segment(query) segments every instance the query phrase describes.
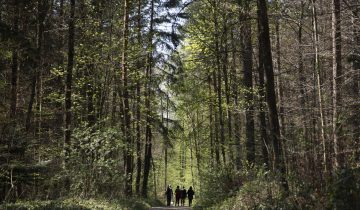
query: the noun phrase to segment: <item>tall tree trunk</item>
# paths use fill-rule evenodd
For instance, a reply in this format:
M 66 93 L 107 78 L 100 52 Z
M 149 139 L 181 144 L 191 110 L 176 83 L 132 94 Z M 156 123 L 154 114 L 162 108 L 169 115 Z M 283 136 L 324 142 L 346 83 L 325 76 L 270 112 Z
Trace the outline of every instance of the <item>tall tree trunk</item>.
M 267 132 L 267 121 L 265 109 L 266 109 L 265 102 L 266 102 L 265 89 L 265 81 L 264 68 L 261 67 L 265 65 L 263 63 L 264 61 L 262 59 L 259 59 L 259 63 L 258 71 L 259 77 L 258 85 L 259 91 L 259 113 L 258 118 L 259 116 L 260 132 L 260 138 L 262 150 L 262 160 L 265 165 L 266 168 L 269 168 L 270 164 L 270 158 L 269 160 L 270 150 L 269 143 L 270 143 Z M 259 51 L 259 58 L 263 56 L 262 55 Z
M 333 103 L 333 126 L 332 124 L 333 131 L 334 157 L 334 168 L 337 169 L 343 168 L 345 163 L 344 160 L 343 145 L 344 145 L 342 133 L 341 110 L 342 102 L 341 89 L 343 81 L 342 74 L 341 51 L 341 16 L 340 18 L 341 11 L 341 7 L 340 0 L 333 0 L 332 3 L 333 8 L 332 15 L 332 22 L 333 56 L 333 75 L 332 79 L 333 87 L 332 95 Z
M 239 111 L 238 112 L 239 106 L 238 91 L 238 87 L 237 74 L 238 76 L 237 69 L 237 55 L 236 53 L 237 49 L 235 43 L 234 35 L 234 31 L 232 29 L 231 33 L 232 53 L 231 78 L 231 87 L 234 97 L 233 101 L 234 111 L 234 137 L 236 148 L 236 168 L 239 170 L 242 166 L 241 158 L 242 154 L 241 147 L 241 128 L 240 123 L 241 119 Z
M 124 0 L 124 17 L 123 40 L 122 64 L 122 71 L 123 93 L 123 106 L 124 110 L 125 136 L 126 140 L 125 153 L 125 171 L 126 175 L 125 188 L 125 193 L 128 197 L 132 195 L 132 186 L 133 174 L 132 176 L 133 170 L 132 165 L 133 155 L 132 150 L 133 144 L 132 146 L 131 125 L 131 121 L 129 101 L 128 72 L 128 54 L 129 32 L 129 15 L 130 9 L 129 0 Z
M 285 137 L 285 123 L 284 110 L 283 99 L 284 95 L 283 91 L 282 78 L 281 59 L 281 53 L 280 34 L 280 22 L 279 18 L 277 18 L 275 23 L 276 43 L 276 56 L 277 70 L 277 74 L 278 74 L 276 78 L 277 86 L 277 96 L 279 111 L 279 120 L 280 126 L 281 136 Z
M 241 49 L 243 68 L 243 80 L 245 88 L 245 102 L 246 132 L 246 147 L 247 153 L 246 157 L 249 164 L 255 164 L 255 144 L 254 123 L 254 111 L 253 98 L 254 100 L 253 93 L 253 78 L 252 74 L 253 70 L 252 51 L 253 51 L 252 47 L 252 43 L 251 34 L 252 36 L 251 24 L 248 13 L 246 12 L 250 10 L 249 1 L 244 1 L 242 5 L 245 12 L 242 19 L 245 20 L 241 28 Z
M 213 110 L 214 114 L 214 138 L 215 154 L 215 158 L 217 166 L 220 165 L 220 154 L 219 131 L 219 115 L 215 105 L 218 103 L 216 101 L 217 97 L 215 95 L 214 100 L 213 102 L 214 104 Z M 218 85 L 217 81 L 218 79 L 214 70 L 212 74 L 214 93 L 216 95 L 217 93 Z
M 180 182 L 185 182 L 185 178 L 186 162 L 186 146 L 185 141 L 186 137 L 185 130 L 186 128 L 184 123 L 183 126 L 184 132 L 183 130 L 181 139 L 180 154 L 180 165 L 181 169 L 180 174 Z
M 164 181 L 164 188 L 165 190 L 167 185 L 168 171 L 168 144 L 167 140 L 164 144 L 165 149 L 164 147 L 165 162 L 164 171 L 165 171 L 164 178 L 165 178 Z M 169 127 L 169 123 L 168 125 L 169 119 L 169 95 L 166 99 L 166 128 L 168 133 Z
M 145 103 L 146 114 L 145 139 L 145 149 L 144 164 L 144 168 L 142 192 L 143 197 L 147 197 L 148 187 L 149 174 L 151 166 L 152 152 L 152 119 L 151 106 L 152 92 L 151 88 L 152 84 L 153 59 L 153 52 L 154 48 L 153 43 L 154 29 L 155 1 L 156 0 L 151 0 L 150 13 L 150 22 L 149 37 L 148 42 L 149 46 L 147 58 L 146 77 Z
M 31 90 L 27 113 L 26 118 L 25 124 L 26 130 L 29 130 L 31 126 L 31 120 L 33 113 L 33 105 L 35 100 L 36 92 L 37 87 L 40 80 L 40 74 L 42 66 L 42 47 L 43 39 L 44 27 L 44 22 L 46 17 L 47 11 L 46 12 L 47 6 L 47 1 L 42 0 L 38 0 L 37 4 L 38 8 L 37 7 L 38 12 L 37 17 L 37 39 L 36 46 L 37 44 L 36 59 L 36 67 L 33 73 L 31 83 Z
M 287 149 L 287 142 L 285 136 L 285 113 L 283 101 L 284 95 L 282 80 L 281 58 L 281 54 L 280 33 L 280 19 L 276 18 L 275 24 L 276 44 L 276 54 L 277 74 L 278 74 L 276 78 L 277 88 L 277 97 L 279 113 L 280 134 L 282 139 L 282 143 L 284 159 L 285 165 L 287 169 L 288 171 L 289 169 L 289 164 L 287 152 L 286 147 Z M 292 145 L 295 145 L 294 142 L 291 142 Z M 279 4 L 279 2 L 276 3 Z
M 210 156 L 211 166 L 213 166 L 214 160 L 215 140 L 214 139 L 214 121 L 213 117 L 214 113 L 213 108 L 213 102 L 212 85 L 212 78 L 210 74 L 208 77 L 208 81 L 209 99 L 209 119 L 210 137 Z
M 190 135 L 190 132 L 188 138 L 190 150 L 190 163 L 191 181 L 193 187 L 195 184 L 194 172 L 193 167 L 194 167 L 193 164 L 194 160 L 193 153 L 193 147 L 195 147 L 196 146 L 192 144 L 196 144 L 192 141 L 196 142 L 196 128 L 197 130 L 194 120 L 195 122 L 194 116 L 191 115 L 190 117 L 191 119 L 191 124 L 193 129 L 192 130 L 192 135 Z
M 43 107 L 43 94 L 44 90 L 43 77 L 44 71 L 43 52 L 43 48 L 45 27 L 46 17 L 48 13 L 49 9 L 49 1 L 45 0 L 38 0 L 38 19 L 37 17 L 38 37 L 37 44 L 38 48 L 37 59 L 36 86 L 36 110 L 37 114 L 36 117 L 37 127 L 33 130 L 36 130 L 37 141 L 40 145 L 42 139 Z M 35 194 L 36 194 L 39 188 L 39 183 L 37 180 L 34 182 Z M 36 159 L 35 154 L 34 155 L 34 159 Z
M 306 96 L 307 98 L 306 91 L 306 79 L 304 69 L 303 43 L 303 24 L 304 18 L 305 2 L 301 0 L 301 10 L 300 17 L 299 26 L 297 34 L 298 46 L 298 75 L 300 87 L 299 92 L 300 90 L 300 105 L 301 109 L 302 119 L 301 123 L 303 124 L 303 128 L 302 134 L 304 145 L 303 150 L 306 151 L 311 151 L 312 146 L 310 141 L 309 140 L 308 122 L 309 123 L 311 122 L 307 120 L 307 110 Z M 307 165 L 306 163 L 307 171 L 309 171 L 313 167 L 309 166 L 312 164 L 314 160 L 313 159 L 311 153 L 307 152 L 309 153 L 304 153 L 304 159 L 306 159 Z
M 215 0 L 214 3 L 214 28 L 215 32 L 214 36 L 215 42 L 215 46 L 216 66 L 216 75 L 217 87 L 216 89 L 217 93 L 218 119 L 220 131 L 220 139 L 221 151 L 224 165 L 226 162 L 225 141 L 225 137 L 224 122 L 223 117 L 222 96 L 222 84 L 221 65 L 221 61 L 220 42 L 219 44 L 220 38 L 218 18 L 218 8 L 217 0 Z
M 264 69 L 267 81 L 266 84 L 267 102 L 269 110 L 269 114 L 271 131 L 270 131 L 273 142 L 274 154 L 274 169 L 280 173 L 281 179 L 281 184 L 284 191 L 287 192 L 288 190 L 288 184 L 286 178 L 286 172 L 284 158 L 282 155 L 282 145 L 280 133 L 280 128 L 277 109 L 276 104 L 276 99 L 272 58 L 270 39 L 269 30 L 269 26 L 267 10 L 267 0 L 258 0 L 257 3 L 258 8 L 259 34 L 259 44 L 260 42 L 259 54 L 262 55 L 258 58 L 263 61 L 263 65 L 259 67 Z
M 118 83 L 119 79 L 117 75 L 118 75 L 117 70 L 116 68 L 113 68 L 112 75 L 113 77 L 111 81 L 112 81 L 112 89 L 111 96 L 112 94 L 111 103 L 111 124 L 114 125 L 115 125 L 117 118 L 116 119 L 117 107 L 117 95 L 119 90 L 118 89 Z M 113 27 L 114 27 L 112 23 L 111 22 L 110 29 L 110 37 L 109 46 L 112 47 L 113 47 L 113 34 L 114 32 Z M 110 54 L 110 62 L 113 62 L 113 56 L 114 55 Z
M 233 144 L 232 133 L 232 114 L 230 106 L 230 97 L 231 93 L 230 92 L 230 88 L 228 72 L 228 19 L 228 15 L 225 11 L 224 14 L 224 18 L 223 16 L 224 21 L 223 38 L 222 37 L 223 42 L 223 46 L 224 50 L 223 54 L 223 59 L 222 64 L 223 62 L 222 68 L 224 77 L 225 89 L 226 108 L 227 114 L 227 118 L 228 138 L 228 142 L 227 140 L 228 146 L 229 158 L 231 163 L 233 163 L 234 159 L 233 149 L 232 144 Z
M 141 151 L 141 85 L 140 81 L 142 65 L 142 61 L 138 66 L 137 72 L 136 93 L 136 146 L 137 167 L 136 184 L 136 194 L 140 194 L 141 171 L 142 166 Z M 142 46 L 141 33 L 142 26 L 141 25 L 142 16 L 141 15 L 142 1 L 138 0 L 137 11 L 137 27 L 138 29 L 137 33 L 138 42 L 139 46 Z
M 9 114 L 10 120 L 14 118 L 16 114 L 17 103 L 17 99 L 18 73 L 19 64 L 18 57 L 18 46 L 15 46 L 12 52 L 12 56 L 11 75 L 11 93 L 10 112 L 10 116 Z M 18 0 L 14 0 L 14 12 L 13 29 L 14 31 L 18 31 L 19 27 L 19 5 Z
M 315 69 L 317 84 L 317 90 L 318 100 L 320 119 L 320 132 L 323 148 L 323 157 L 324 171 L 327 172 L 328 170 L 328 158 L 327 156 L 328 152 L 328 148 L 326 140 L 325 127 L 325 115 L 323 107 L 323 97 L 322 90 L 320 66 L 319 49 L 319 43 L 318 26 L 317 15 L 317 11 L 315 3 L 316 0 L 312 0 L 312 8 L 313 30 L 314 49 L 315 53 Z
M 201 158 L 202 158 L 200 150 L 199 142 L 201 139 L 200 135 L 199 134 L 198 129 L 196 129 L 197 131 L 195 136 L 195 151 L 197 167 L 198 173 L 198 177 L 201 177 L 202 175 L 201 162 L 202 164 Z M 198 127 L 200 122 L 199 121 L 199 109 L 197 109 L 196 114 L 196 127 Z M 201 184 L 202 182 L 200 179 L 199 184 L 201 188 Z M 195 124 L 192 126 L 195 127 Z
M 359 17 L 359 11 L 356 6 L 359 0 L 353 0 L 352 3 L 352 13 L 353 41 L 353 46 L 354 46 L 352 54 L 352 68 L 353 74 L 351 95 L 356 99 L 360 98 L 360 87 L 359 83 L 360 79 L 360 51 L 359 47 L 360 45 L 360 31 L 358 27 Z M 352 108 L 353 112 L 353 116 L 351 119 L 352 128 L 353 132 L 353 137 L 355 145 L 355 148 L 360 148 L 360 117 L 359 102 L 355 101 Z M 356 150 L 354 153 L 355 160 L 360 161 L 360 150 Z
M 65 155 L 64 166 L 67 167 L 68 159 L 70 154 L 71 136 L 72 130 L 71 126 L 72 120 L 72 81 L 74 62 L 74 57 L 75 51 L 74 47 L 75 39 L 75 0 L 70 0 L 70 15 L 68 25 L 69 29 L 68 30 L 68 63 L 66 72 L 65 85 L 65 104 L 64 123 L 65 121 L 64 128 L 64 147 Z M 70 188 L 70 179 L 67 179 L 65 183 L 65 187 L 68 191 Z

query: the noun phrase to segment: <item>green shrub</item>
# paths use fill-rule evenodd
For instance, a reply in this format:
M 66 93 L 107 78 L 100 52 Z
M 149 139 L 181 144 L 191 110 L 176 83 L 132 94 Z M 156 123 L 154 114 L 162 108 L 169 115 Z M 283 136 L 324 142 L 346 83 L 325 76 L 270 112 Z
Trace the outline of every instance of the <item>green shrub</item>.
M 228 197 L 234 196 L 241 185 L 241 181 L 240 174 L 235 171 L 233 167 L 229 166 L 224 168 L 213 168 L 208 172 L 203 174 L 203 179 L 204 183 L 201 190 L 201 197 L 199 203 L 205 206 L 209 206 L 213 205 L 222 201 Z
M 331 190 L 329 194 L 329 199 L 331 203 L 331 208 L 342 209 L 360 209 L 360 168 L 353 169 L 347 168 L 348 169 L 343 169 L 339 171 L 336 175 L 332 185 Z

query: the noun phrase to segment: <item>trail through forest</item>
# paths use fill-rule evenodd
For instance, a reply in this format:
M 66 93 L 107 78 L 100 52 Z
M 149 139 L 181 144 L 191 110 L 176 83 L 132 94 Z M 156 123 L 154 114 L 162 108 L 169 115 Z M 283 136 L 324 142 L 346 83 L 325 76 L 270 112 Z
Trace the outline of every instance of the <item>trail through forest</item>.
M 151 210 L 190 210 L 193 208 L 189 207 L 152 207 Z
M 0 0 L 0 209 L 150 209 L 192 209 L 188 207 L 151 207 L 164 205 L 164 194 L 168 188 L 194 199 L 191 206 L 215 209 L 360 209 L 360 0 Z

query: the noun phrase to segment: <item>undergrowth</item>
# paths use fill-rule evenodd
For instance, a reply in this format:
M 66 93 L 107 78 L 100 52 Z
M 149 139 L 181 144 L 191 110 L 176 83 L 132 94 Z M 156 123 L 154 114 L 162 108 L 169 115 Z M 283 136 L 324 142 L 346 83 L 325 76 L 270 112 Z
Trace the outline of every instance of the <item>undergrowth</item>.
M 161 201 L 155 200 L 143 200 L 132 198 L 134 199 L 126 199 L 107 201 L 108 200 L 90 199 L 87 200 L 75 198 L 60 200 L 38 201 L 18 201 L 14 203 L 9 203 L 0 205 L 0 209 L 9 210 L 101 210 L 105 209 L 118 210 L 134 210 L 132 209 L 141 210 L 148 210 L 152 206 L 162 205 Z
M 195 210 L 202 209 L 240 210 L 244 209 L 289 209 L 294 210 L 299 209 L 344 209 L 349 210 L 356 209 L 360 209 L 360 173 L 359 169 L 344 169 L 334 174 L 332 178 L 328 180 L 322 185 L 314 185 L 302 177 L 298 177 L 289 175 L 288 179 L 290 190 L 286 193 L 283 192 L 278 181 L 278 176 L 261 167 L 248 167 L 239 172 L 232 170 L 223 170 L 222 174 L 216 173 L 210 173 L 205 176 L 207 181 L 201 200 Z

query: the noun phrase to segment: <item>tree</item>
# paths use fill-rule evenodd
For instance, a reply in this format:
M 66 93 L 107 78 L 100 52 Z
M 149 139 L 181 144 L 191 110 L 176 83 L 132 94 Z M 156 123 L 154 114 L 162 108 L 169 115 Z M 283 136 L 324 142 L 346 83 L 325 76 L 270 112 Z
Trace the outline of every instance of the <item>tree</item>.
M 131 129 L 131 121 L 129 101 L 128 78 L 128 65 L 127 60 L 129 33 L 129 11 L 130 9 L 129 0 L 124 0 L 124 21 L 123 38 L 122 69 L 122 76 L 123 100 L 124 116 L 125 130 L 124 128 L 126 141 L 125 152 L 125 167 L 126 173 L 125 193 L 128 197 L 132 195 L 132 175 L 133 177 L 132 161 L 133 157 Z
M 64 139 L 65 161 L 65 167 L 67 167 L 67 159 L 69 158 L 70 154 L 71 135 L 72 131 L 71 125 L 72 119 L 72 80 L 74 64 L 74 57 L 75 51 L 74 47 L 75 41 L 75 0 L 70 0 L 70 13 L 68 25 L 69 29 L 68 30 L 68 61 L 66 73 L 65 86 L 65 99 L 64 122 Z M 66 188 L 70 188 L 70 183 L 65 183 Z
M 328 148 L 327 137 L 325 131 L 326 124 L 325 126 L 326 119 L 325 121 L 324 103 L 322 87 L 321 74 L 320 58 L 319 51 L 319 43 L 318 22 L 317 9 L 316 7 L 315 0 L 312 0 L 312 13 L 313 31 L 314 62 L 314 68 L 316 75 L 317 96 L 319 109 L 320 121 L 320 130 L 321 138 L 323 149 L 323 161 L 324 171 L 327 172 L 328 170 L 329 163 L 328 156 Z
M 341 114 L 342 102 L 341 89 L 343 81 L 342 70 L 342 65 L 341 58 L 342 60 L 341 49 L 341 19 L 340 15 L 341 9 L 339 0 L 333 0 L 332 3 L 333 7 L 332 18 L 332 23 L 333 55 L 333 77 L 332 81 L 333 85 L 332 95 L 333 103 L 333 131 L 334 151 L 335 155 L 334 162 L 334 169 L 344 168 L 344 164 L 343 143 L 344 145 L 342 134 L 342 123 Z
M 273 157 L 274 165 L 274 169 L 280 173 L 281 179 L 281 183 L 284 191 L 288 191 L 288 184 L 286 178 L 286 172 L 284 159 L 282 151 L 282 145 L 280 133 L 280 128 L 277 109 L 276 104 L 276 100 L 273 69 L 271 48 L 269 32 L 269 26 L 267 12 L 267 6 L 265 0 L 257 0 L 258 14 L 259 40 L 259 60 L 263 60 L 262 66 L 259 66 L 259 68 L 263 68 L 266 76 L 266 90 L 267 102 L 269 110 L 269 118 L 271 130 L 270 129 L 271 138 L 273 142 L 274 155 Z
M 149 25 L 150 23 L 149 31 L 147 60 L 146 71 L 145 101 L 146 117 L 145 134 L 146 135 L 145 142 L 145 146 L 144 165 L 143 180 L 142 193 L 143 197 L 147 197 L 148 189 L 148 185 L 149 175 L 151 167 L 152 149 L 152 140 L 153 136 L 152 131 L 152 115 L 151 111 L 152 105 L 151 107 L 152 91 L 152 87 L 153 61 L 153 55 L 154 45 L 153 47 L 154 26 L 155 4 L 155 0 L 151 0 L 150 13 L 150 20 Z
M 352 4 L 352 32 L 353 30 L 352 36 L 352 40 L 354 44 L 353 46 L 351 57 L 352 57 L 351 61 L 352 65 L 352 71 L 356 72 L 359 71 L 360 67 L 360 51 L 358 46 L 360 46 L 360 31 L 357 24 L 359 17 L 359 12 L 357 6 L 356 8 L 357 1 L 353 0 L 351 6 Z M 354 112 L 352 119 L 351 118 L 353 130 L 353 137 L 355 140 L 355 145 L 359 145 L 360 143 L 360 129 L 358 125 L 360 124 L 360 111 L 356 108 L 356 104 L 355 103 L 353 114 Z M 352 86 L 352 92 L 353 98 L 360 98 L 359 81 L 360 75 L 355 73 L 355 76 L 353 77 Z M 360 160 L 360 152 L 356 150 L 355 154 L 355 158 L 356 160 Z
M 255 145 L 254 122 L 254 113 L 253 80 L 252 74 L 253 72 L 253 56 L 252 41 L 251 34 L 252 36 L 251 24 L 249 20 L 249 16 L 248 12 L 250 9 L 249 1 L 243 1 L 242 6 L 243 12 L 241 20 L 243 21 L 243 25 L 241 27 L 241 32 L 242 34 L 241 41 L 242 61 L 243 65 L 243 81 L 245 88 L 245 105 L 246 127 L 246 139 L 247 157 L 247 161 L 251 164 L 255 164 Z
M 137 63 L 140 64 L 136 67 L 138 68 L 137 72 L 136 93 L 136 146 L 137 166 L 136 185 L 135 183 L 136 188 L 136 192 L 139 196 L 140 192 L 141 172 L 142 163 L 141 154 L 141 142 L 142 144 L 141 137 L 141 101 L 142 103 L 141 96 L 141 86 L 140 79 L 142 75 L 143 65 L 142 61 Z M 137 5 L 137 37 L 138 45 L 142 47 L 142 35 L 141 33 L 142 27 L 141 23 L 142 19 L 142 1 L 138 0 Z
M 17 101 L 17 96 L 18 76 L 18 70 L 19 66 L 18 55 L 18 46 L 15 46 L 12 52 L 12 65 L 11 70 L 12 68 L 11 81 L 11 101 L 10 116 L 9 114 L 10 119 L 15 117 L 16 113 Z M 18 31 L 19 27 L 19 4 L 17 0 L 13 1 L 14 13 L 13 29 L 16 33 Z

